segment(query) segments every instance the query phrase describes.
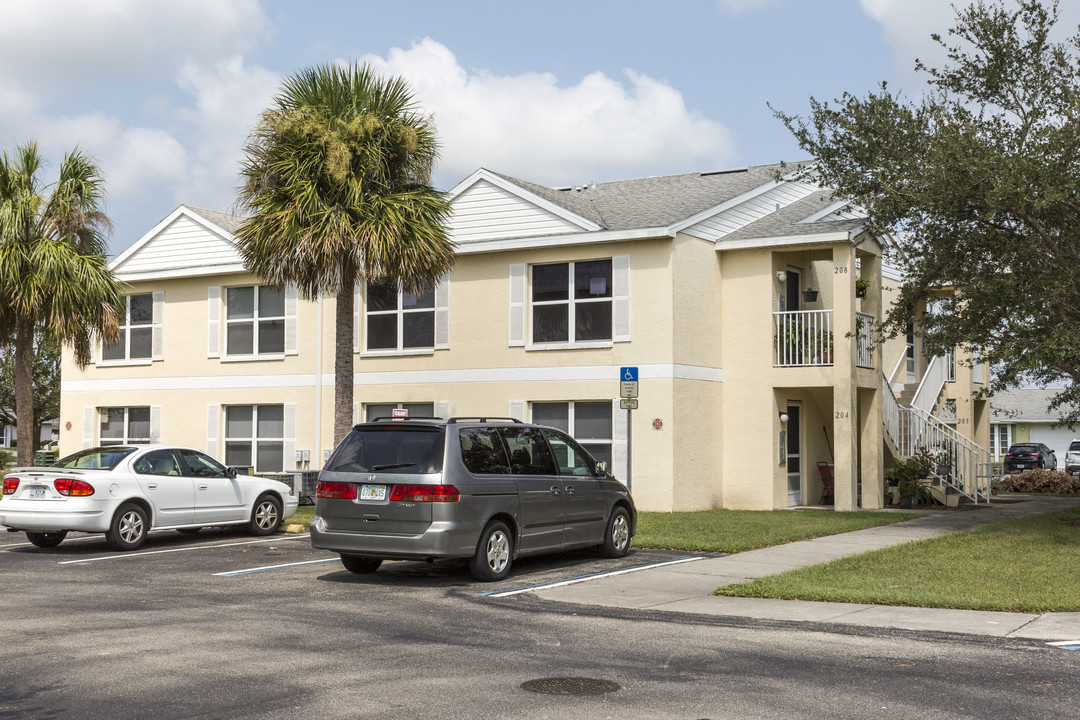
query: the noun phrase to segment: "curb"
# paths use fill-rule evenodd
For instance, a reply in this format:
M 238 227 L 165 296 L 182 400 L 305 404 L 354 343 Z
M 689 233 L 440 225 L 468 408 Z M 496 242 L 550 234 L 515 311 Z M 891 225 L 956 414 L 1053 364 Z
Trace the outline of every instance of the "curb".
M 307 526 L 302 524 L 285 524 L 280 527 L 280 531 L 287 534 L 297 534 L 305 532 L 307 530 Z

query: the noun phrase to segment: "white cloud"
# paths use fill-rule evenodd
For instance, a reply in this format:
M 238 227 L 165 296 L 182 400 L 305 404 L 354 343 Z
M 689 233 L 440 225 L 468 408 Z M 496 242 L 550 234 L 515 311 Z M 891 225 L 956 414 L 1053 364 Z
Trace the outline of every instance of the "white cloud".
M 550 73 L 526 73 L 514 76 L 496 76 L 484 71 L 467 72 L 449 49 L 428 37 L 407 50 L 393 48 L 385 58 L 369 55 L 361 59 L 389 74 L 402 75 L 410 82 L 423 108 L 434 115 L 443 150 L 436 182 L 443 187 L 451 186 L 481 165 L 549 185 L 721 167 L 731 163 L 735 156 L 729 131 L 723 125 L 687 108 L 680 92 L 662 81 L 626 69 L 623 82 L 596 71 L 585 76 L 576 85 L 564 86 Z
M 964 0 L 859 0 L 863 10 L 882 26 L 883 40 L 893 49 L 895 69 L 907 96 L 917 97 L 925 86 L 925 75 L 913 72 L 916 57 L 930 67 L 942 67 L 947 60 L 945 52 L 930 36 L 934 33 L 940 34 L 946 43 L 953 44 L 947 32 L 956 24 L 953 4 L 962 9 L 969 4 Z M 1080 20 L 1080 3 L 1062 2 L 1059 7 L 1060 13 L 1056 36 L 1061 40 L 1075 34 Z M 1005 7 L 1014 8 L 1016 3 L 1007 2 Z

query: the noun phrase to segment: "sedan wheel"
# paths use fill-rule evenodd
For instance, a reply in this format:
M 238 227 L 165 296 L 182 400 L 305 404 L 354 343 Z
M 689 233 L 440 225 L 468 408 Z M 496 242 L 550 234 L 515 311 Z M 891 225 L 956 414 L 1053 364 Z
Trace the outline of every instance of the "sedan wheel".
M 129 503 L 121 506 L 115 515 L 106 536 L 108 544 L 115 550 L 125 551 L 137 549 L 145 542 L 148 530 L 148 522 L 146 513 L 139 505 Z
M 600 547 L 600 553 L 603 557 L 612 558 L 621 558 L 627 554 L 630 542 L 630 523 L 629 516 L 625 508 L 620 506 L 613 509 L 605 530 L 604 542 Z
M 254 506 L 248 528 L 250 534 L 258 536 L 269 535 L 277 531 L 281 523 L 282 510 L 280 501 L 272 495 L 264 495 L 259 497 Z
M 66 537 L 68 531 L 55 531 L 53 532 L 26 532 L 27 539 L 34 545 L 41 548 L 52 548 L 58 546 Z
M 501 580 L 509 574 L 511 563 L 513 547 L 512 537 L 506 525 L 500 521 L 493 521 L 486 526 L 481 536 L 475 553 L 470 562 L 470 572 L 476 579 L 487 582 Z

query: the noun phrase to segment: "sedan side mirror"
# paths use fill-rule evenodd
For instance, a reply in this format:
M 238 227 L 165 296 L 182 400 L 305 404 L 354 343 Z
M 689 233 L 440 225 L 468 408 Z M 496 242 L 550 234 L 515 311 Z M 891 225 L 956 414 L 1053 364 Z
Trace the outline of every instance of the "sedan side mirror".
M 233 467 L 227 467 L 226 471 L 227 477 L 234 480 L 237 476 L 237 470 Z

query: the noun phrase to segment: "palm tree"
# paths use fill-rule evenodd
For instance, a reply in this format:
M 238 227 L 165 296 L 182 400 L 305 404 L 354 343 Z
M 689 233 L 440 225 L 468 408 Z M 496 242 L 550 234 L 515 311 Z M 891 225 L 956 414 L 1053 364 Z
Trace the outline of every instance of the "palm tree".
M 353 391 L 353 286 L 359 281 L 387 279 L 415 292 L 431 287 L 435 279 L 454 265 L 454 249 L 444 226 L 450 212 L 447 198 L 428 184 L 438 152 L 433 122 L 418 111 L 408 84 L 401 77 L 383 78 L 368 65 L 327 65 L 305 69 L 285 81 L 270 109 L 264 111 L 246 144 L 238 206 L 247 217 L 236 234 L 238 248 L 247 268 L 270 285 L 296 284 L 301 295 L 314 301 L 320 293 L 336 295 L 334 440 L 339 443 L 351 426 Z
M 90 340 L 95 333 L 108 340 L 116 336 L 124 304 L 123 290 L 108 268 L 105 256 L 106 234 L 112 224 L 104 212 L 104 182 L 96 163 L 77 149 L 64 156 L 55 185 L 43 186 L 37 176 L 45 161 L 34 141 L 16 148 L 12 158 L 5 150 L 0 158 L 0 336 L 15 336 L 15 368 L 18 464 L 30 465 L 37 442 L 34 436 L 32 385 L 35 325 L 52 342 L 73 346 L 76 363 L 83 368 L 90 360 Z

